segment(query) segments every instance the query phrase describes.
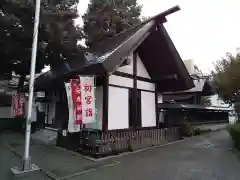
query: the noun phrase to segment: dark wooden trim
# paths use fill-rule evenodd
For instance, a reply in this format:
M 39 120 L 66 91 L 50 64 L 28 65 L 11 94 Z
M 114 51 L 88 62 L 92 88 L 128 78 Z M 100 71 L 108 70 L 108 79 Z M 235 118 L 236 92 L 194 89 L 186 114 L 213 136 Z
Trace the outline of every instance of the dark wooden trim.
M 121 88 L 126 89 L 133 89 L 133 86 L 132 88 L 130 87 L 123 86 L 119 85 L 109 84 L 109 86 Z M 145 91 L 143 92 L 148 92 L 155 93 L 155 91 L 148 90 L 140 89 L 136 89 L 138 90 Z
M 143 91 L 144 92 L 148 92 L 155 93 L 155 91 L 147 90 L 141 89 L 137 89 Z
M 132 100 L 133 102 L 132 95 L 133 89 L 129 89 L 129 94 L 128 101 L 129 99 L 128 104 L 128 114 L 129 112 L 128 116 L 129 115 L 128 119 L 129 117 L 128 121 L 129 129 L 132 129 L 133 125 L 133 120 L 132 122 L 133 116 L 132 106 L 133 108 L 132 104 L 133 104 Z
M 156 113 L 155 111 L 156 115 L 156 126 L 159 127 L 159 119 L 158 106 L 158 93 L 157 82 L 155 85 L 155 109 Z
M 134 79 L 134 75 L 132 74 L 125 73 L 125 72 L 116 71 L 112 74 L 114 75 L 123 77 L 127 78 Z M 143 81 L 146 82 L 153 83 L 155 82 L 151 79 L 146 78 L 144 77 L 136 76 L 137 80 Z
M 103 109 L 102 124 L 102 129 L 103 131 L 107 131 L 108 129 L 108 108 L 109 104 L 108 106 L 109 100 L 109 76 L 107 73 L 104 77 L 103 84 Z
M 146 78 L 138 76 L 137 75 L 137 80 L 138 80 L 150 83 L 155 83 L 155 81 L 151 79 Z
M 193 94 L 193 95 L 197 92 L 183 92 L 179 91 L 181 92 L 171 92 L 163 93 L 163 95 L 174 95 L 178 96 L 183 95 L 188 95 Z
M 136 103 L 137 109 L 137 115 L 136 124 L 136 128 L 141 128 L 142 126 L 142 111 L 141 96 L 141 91 L 139 88 L 137 91 L 137 105 Z
M 113 72 L 113 75 L 124 77 L 128 78 L 133 79 L 133 75 L 128 73 L 118 71 L 114 71 L 116 72 Z
M 46 106 L 45 110 L 45 114 L 46 120 L 45 124 L 48 124 L 49 120 L 49 102 L 45 103 Z M 48 100 L 49 96 L 48 98 L 48 93 L 49 92 L 45 91 L 45 98 L 47 98 Z
M 124 89 L 133 89 L 131 87 L 127 87 L 119 85 L 109 84 L 109 86 L 114 87 L 116 87 Z
M 46 113 L 45 114 L 46 120 L 45 124 L 48 124 L 49 120 L 49 103 L 46 103 Z
M 135 128 L 137 127 L 138 115 L 137 109 L 138 111 L 137 104 L 138 103 L 137 96 L 137 53 L 135 50 L 133 53 L 133 84 L 132 99 L 132 117 L 133 123 L 132 123 L 134 128 Z

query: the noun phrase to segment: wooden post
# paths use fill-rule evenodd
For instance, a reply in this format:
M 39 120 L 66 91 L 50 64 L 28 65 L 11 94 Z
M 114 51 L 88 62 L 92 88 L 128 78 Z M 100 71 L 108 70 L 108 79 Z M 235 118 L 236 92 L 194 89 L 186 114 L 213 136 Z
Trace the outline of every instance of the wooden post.
M 108 111 L 109 95 L 109 75 L 107 74 L 105 74 L 103 82 L 103 109 L 102 124 L 102 129 L 105 133 L 108 129 Z

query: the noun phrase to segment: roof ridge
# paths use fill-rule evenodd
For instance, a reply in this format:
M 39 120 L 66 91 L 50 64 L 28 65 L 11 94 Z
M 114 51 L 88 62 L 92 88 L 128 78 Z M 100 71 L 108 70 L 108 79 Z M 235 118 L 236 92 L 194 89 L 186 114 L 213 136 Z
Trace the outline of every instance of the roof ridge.
M 104 42 L 105 41 L 107 41 L 115 38 L 121 36 L 121 35 L 126 33 L 136 28 L 143 26 L 152 21 L 160 17 L 164 17 L 173 13 L 180 10 L 180 8 L 177 4 L 177 6 L 173 6 L 173 7 L 162 12 L 145 20 L 138 24 L 132 26 L 115 35 L 116 36 L 108 37 L 104 40 L 99 42 L 96 42 L 96 44 L 89 48 L 87 49 L 90 49 L 95 46 Z
M 153 20 L 154 20 L 160 16 L 166 16 L 171 14 L 181 9 L 180 8 L 179 6 L 175 6 L 163 12 L 159 13 L 158 14 L 153 16 L 148 19 L 145 19 L 147 20 L 141 22 L 141 23 L 134 25 L 127 29 L 117 34 L 116 36 L 120 35 L 138 26 L 141 26 L 146 24 Z

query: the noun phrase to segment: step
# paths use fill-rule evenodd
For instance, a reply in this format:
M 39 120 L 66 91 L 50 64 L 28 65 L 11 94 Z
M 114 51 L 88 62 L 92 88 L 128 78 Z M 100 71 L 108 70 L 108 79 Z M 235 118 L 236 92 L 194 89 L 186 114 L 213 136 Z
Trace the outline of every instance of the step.
M 58 132 L 54 130 L 48 129 L 42 129 L 38 131 L 37 131 L 31 135 L 31 139 L 36 143 L 38 143 L 48 145 L 56 145 L 57 141 L 57 138 Z

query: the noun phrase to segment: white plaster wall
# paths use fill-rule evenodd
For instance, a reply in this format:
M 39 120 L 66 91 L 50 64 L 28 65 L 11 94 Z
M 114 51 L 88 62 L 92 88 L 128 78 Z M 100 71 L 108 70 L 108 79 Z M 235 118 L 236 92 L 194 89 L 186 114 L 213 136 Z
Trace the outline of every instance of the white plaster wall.
M 208 97 L 211 99 L 212 106 L 224 107 L 230 110 L 232 110 L 232 112 L 229 112 L 229 122 L 231 123 L 235 123 L 236 121 L 235 113 L 234 111 L 234 107 L 229 105 L 230 104 L 225 103 L 224 101 L 219 98 L 217 94 L 213 95 Z
M 141 105 L 142 109 L 141 113 L 142 117 L 142 127 L 149 127 L 156 126 L 156 112 L 155 97 L 155 93 L 141 91 Z
M 159 93 L 158 96 L 158 103 L 163 103 L 163 98 L 162 93 Z
M 147 90 L 151 91 L 155 91 L 155 84 L 153 83 L 151 83 L 143 81 L 138 80 L 137 83 L 137 89 Z
M 145 67 L 139 56 L 137 54 L 137 76 L 143 77 L 151 79 L 150 76 Z
M 211 100 L 212 106 L 214 106 L 227 107 L 225 108 L 229 107 L 229 104 L 227 104 L 222 100 L 219 98 L 217 94 L 215 95 L 209 96 L 209 97 Z M 231 105 L 230 108 L 232 108 Z
M 133 85 L 133 79 L 128 78 L 114 75 L 110 75 L 112 76 L 109 76 L 109 84 L 122 86 L 127 87 L 131 87 L 132 89 Z
M 131 53 L 128 57 L 130 60 L 131 58 L 130 64 L 125 66 L 119 67 L 115 70 L 121 72 L 122 72 L 130 74 L 133 74 L 133 53 Z
M 86 128 L 97 129 L 101 130 L 102 128 L 102 118 L 103 102 L 103 87 L 101 86 L 96 87 L 95 92 L 96 100 L 95 103 L 97 116 L 96 114 L 96 122 L 92 123 L 86 124 Z
M 11 107 L 0 107 L 0 118 L 12 118 L 11 113 Z
M 109 89 L 108 116 L 108 130 L 121 129 L 129 128 L 129 90 L 124 88 L 112 87 L 110 85 Z

